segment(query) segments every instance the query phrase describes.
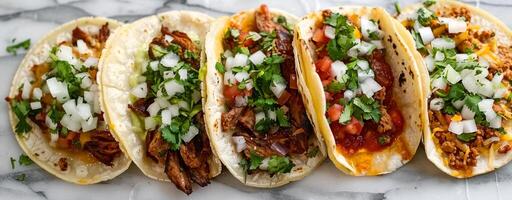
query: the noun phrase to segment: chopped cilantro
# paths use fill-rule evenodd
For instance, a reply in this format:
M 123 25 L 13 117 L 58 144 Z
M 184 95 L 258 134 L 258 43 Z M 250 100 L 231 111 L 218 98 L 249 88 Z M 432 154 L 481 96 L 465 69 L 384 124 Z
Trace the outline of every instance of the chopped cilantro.
M 238 29 L 234 29 L 230 28 L 229 31 L 230 35 L 234 38 L 238 38 L 240 35 L 240 31 Z
M 472 111 L 476 113 L 477 112 L 479 112 L 478 103 L 483 99 L 480 96 L 476 95 L 467 95 L 464 100 L 465 105 Z
M 353 107 L 353 116 L 357 118 L 359 120 L 370 120 L 370 119 L 376 122 L 380 121 L 381 114 L 379 109 L 380 105 L 378 102 L 371 98 L 369 98 L 365 96 L 360 96 L 362 97 L 357 97 L 351 100 L 351 102 L 354 106 Z
M 24 173 L 20 173 L 22 174 L 19 174 L 15 176 L 15 180 L 22 182 L 25 181 L 26 177 L 26 174 Z
M 285 114 L 283 110 L 279 108 L 275 111 L 276 115 L 277 121 L 280 127 L 290 127 L 290 123 L 287 116 Z
M 291 170 L 295 165 L 288 157 L 280 156 L 272 156 L 269 161 L 268 164 L 268 172 L 271 174 L 283 173 L 287 173 L 291 171 Z
M 223 64 L 219 62 L 217 62 L 215 66 L 216 69 L 219 73 L 224 74 L 225 72 L 225 68 Z
M 17 55 L 17 53 L 18 49 L 22 48 L 26 50 L 30 47 L 31 43 L 31 40 L 29 39 L 27 39 L 23 41 L 6 47 L 6 51 L 11 54 L 16 55 Z M 14 43 L 14 40 L 13 41 Z
M 399 16 L 401 13 L 401 8 L 398 1 L 395 1 L 393 4 L 396 12 Z
M 341 124 L 345 124 L 351 120 L 352 112 L 352 104 L 348 104 L 346 105 L 345 105 L 344 109 L 341 115 L 340 114 L 339 123 Z
M 285 28 L 290 32 L 292 32 L 292 30 L 293 30 L 291 25 L 289 24 L 288 24 L 287 20 L 284 16 L 280 15 L 277 18 L 277 23 L 278 23 Z
M 270 51 L 275 46 L 275 42 L 274 42 L 277 36 L 275 31 L 273 31 L 269 33 L 267 32 L 261 32 L 260 35 L 262 36 L 262 40 L 260 44 L 261 49 L 265 51 Z
M 22 153 L 19 157 L 18 162 L 18 164 L 24 166 L 28 166 L 32 164 L 33 164 L 33 162 L 27 155 L 23 154 Z
M 378 143 L 381 145 L 386 145 L 390 143 L 391 141 L 391 137 L 388 135 L 382 135 L 378 137 Z
M 464 142 L 469 142 L 475 139 L 476 137 L 476 133 L 474 132 L 472 133 L 463 133 L 459 135 L 456 136 L 458 139 Z
M 337 93 L 344 89 L 344 84 L 340 83 L 342 82 L 337 81 L 333 81 L 327 86 L 326 90 L 329 92 L 333 93 Z
M 175 126 L 165 126 L 161 128 L 161 132 L 163 139 L 171 145 L 171 150 L 176 151 L 174 150 L 178 150 L 181 143 L 181 139 L 179 134 L 176 133 L 179 132 L 179 128 L 176 127 L 176 124 L 173 125 Z
M 255 153 L 254 151 L 251 151 L 249 161 L 249 168 L 247 169 L 252 170 L 254 170 L 258 168 L 261 164 L 263 160 L 263 158 Z
M 427 9 L 422 7 L 423 8 L 419 8 L 417 12 L 417 19 L 419 23 L 423 26 L 427 26 L 430 25 L 431 21 L 437 18 L 432 11 L 431 11 Z
M 11 169 L 15 169 L 15 165 L 16 159 L 15 159 L 12 157 L 10 157 Z
M 11 106 L 13 110 L 13 111 L 18 119 L 19 120 L 15 127 L 15 131 L 17 134 L 21 134 L 26 133 L 32 130 L 32 128 L 28 122 L 27 121 L 28 116 L 30 111 L 30 106 L 28 101 L 24 100 L 20 101 L 13 101 L 12 105 Z
M 324 23 L 334 27 L 336 31 L 336 35 L 334 39 L 330 40 L 327 45 L 327 51 L 331 59 L 336 60 L 343 60 L 347 55 L 349 49 L 355 45 L 355 39 L 353 34 L 354 28 L 348 21 L 347 17 L 343 15 L 337 13 L 333 13 L 331 16 L 325 19 Z
M 427 7 L 428 7 L 436 3 L 436 0 L 424 0 L 423 3 L 424 6 Z

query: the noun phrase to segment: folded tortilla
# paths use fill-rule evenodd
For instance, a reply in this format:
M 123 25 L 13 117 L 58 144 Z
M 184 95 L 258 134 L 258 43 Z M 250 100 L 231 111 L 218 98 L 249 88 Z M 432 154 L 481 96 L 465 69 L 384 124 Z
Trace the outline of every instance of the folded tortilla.
M 104 105 L 106 113 L 105 117 L 112 131 L 127 152 L 127 154 L 145 175 L 156 180 L 166 181 L 170 181 L 164 171 L 164 165 L 156 162 L 146 155 L 144 126 L 137 120 L 132 119 L 134 114 L 128 107 L 131 103 L 131 88 L 130 83 L 132 79 L 143 72 L 136 66 L 142 63 L 148 64 L 146 58 L 142 57 L 143 53 L 148 52 L 149 44 L 160 32 L 162 26 L 166 27 L 170 30 L 177 30 L 198 38 L 203 45 L 205 36 L 212 18 L 206 15 L 200 13 L 187 11 L 172 11 L 140 19 L 130 24 L 123 27 L 114 35 L 112 40 L 107 43 L 105 56 L 101 59 L 99 64 L 101 72 L 99 76 L 100 90 L 100 98 Z M 214 177 L 221 173 L 222 166 L 214 154 L 207 160 L 210 167 L 210 177 Z M 204 93 L 201 97 L 205 98 Z
M 297 60 L 300 64 L 298 69 L 305 93 L 311 108 L 310 112 L 317 113 L 313 122 L 320 129 L 326 144 L 329 157 L 337 168 L 349 174 L 358 176 L 377 175 L 389 173 L 404 165 L 412 159 L 420 143 L 422 131 L 422 121 L 425 117 L 426 104 L 422 97 L 420 77 L 416 62 L 411 51 L 407 48 L 405 42 L 394 25 L 394 20 L 386 11 L 381 8 L 353 6 L 343 6 L 334 8 L 328 8 L 331 12 L 346 15 L 366 16 L 370 20 L 376 21 L 383 34 L 382 41 L 384 48 L 386 62 L 391 66 L 393 77 L 393 99 L 401 111 L 405 124 L 402 132 L 390 146 L 376 152 L 372 152 L 362 149 L 350 155 L 346 155 L 337 149 L 337 145 L 326 115 L 327 110 L 324 92 L 324 87 L 320 78 L 316 71 L 315 63 L 316 59 L 315 46 L 312 41 L 314 28 L 323 22 L 322 11 L 315 12 L 308 15 L 296 25 L 294 44 L 299 56 Z
M 504 129 L 505 133 L 500 136 L 497 143 L 490 145 L 489 149 L 481 149 L 476 160 L 476 165 L 468 170 L 459 170 L 453 169 L 448 165 L 449 160 L 442 150 L 434 135 L 435 132 L 446 128 L 437 127 L 441 129 L 432 128 L 428 116 L 424 121 L 425 127 L 423 141 L 428 159 L 444 172 L 451 176 L 459 178 L 465 178 L 489 172 L 503 166 L 512 160 L 512 152 L 498 153 L 499 148 L 507 145 L 511 145 L 512 120 L 504 120 L 501 122 Z M 496 46 L 506 46 L 510 47 L 512 44 L 512 31 L 501 21 L 484 10 L 456 1 L 439 0 L 427 8 L 435 13 L 448 13 L 453 9 L 457 10 L 462 9 L 467 10 L 471 20 L 467 27 L 477 27 L 481 30 L 490 30 L 494 32 L 497 40 Z M 423 96 L 427 98 L 431 96 L 433 90 L 430 86 L 432 80 L 431 79 L 423 57 L 420 52 L 416 51 L 415 42 L 410 32 L 404 29 L 398 28 L 403 26 L 399 21 L 410 19 L 415 15 L 417 10 L 425 5 L 421 4 L 414 4 L 403 9 L 403 10 L 397 18 L 398 20 L 394 25 L 400 30 L 404 30 L 401 34 L 409 49 L 413 50 L 421 73 L 423 89 Z M 497 55 L 497 49 L 491 49 L 489 54 Z
M 20 146 L 31 159 L 42 168 L 61 179 L 70 182 L 78 184 L 92 184 L 111 179 L 117 176 L 126 170 L 129 166 L 131 162 L 129 158 L 123 154 L 115 159 L 112 167 L 105 165 L 99 161 L 93 162 L 85 162 L 84 156 L 63 150 L 59 150 L 51 146 L 49 141 L 46 141 L 40 128 L 36 124 L 29 122 L 32 127 L 31 132 L 24 134 L 14 134 Z M 33 65 L 43 63 L 47 61 L 52 47 L 63 41 L 71 40 L 72 30 L 78 27 L 87 33 L 97 33 L 101 26 L 107 22 L 111 30 L 117 29 L 123 24 L 115 20 L 99 17 L 85 17 L 67 23 L 58 27 L 42 38 L 27 53 L 13 79 L 12 86 L 9 95 L 11 98 L 18 93 L 18 89 L 32 74 L 31 69 Z M 18 120 L 9 105 L 10 110 L 9 115 L 13 132 Z M 67 170 L 61 171 L 58 164 L 61 158 L 67 159 Z

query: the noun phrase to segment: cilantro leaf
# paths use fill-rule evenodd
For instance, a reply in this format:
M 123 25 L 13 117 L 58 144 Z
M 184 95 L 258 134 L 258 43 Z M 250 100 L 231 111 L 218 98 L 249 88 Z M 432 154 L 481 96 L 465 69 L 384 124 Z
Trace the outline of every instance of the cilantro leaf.
M 470 133 L 463 133 L 459 135 L 456 136 L 458 139 L 464 142 L 469 142 L 475 139 L 476 137 L 476 133 L 474 132 Z
M 270 174 L 283 173 L 289 173 L 291 170 L 295 165 L 288 157 L 280 156 L 272 156 L 269 161 L 268 164 L 268 171 Z
M 181 143 L 181 139 L 179 135 L 172 132 L 178 132 L 179 130 L 180 129 L 176 130 L 176 126 L 165 126 L 161 128 L 161 132 L 163 139 L 171 145 L 171 150 L 175 151 L 178 150 Z M 171 130 L 174 128 L 174 131 Z
M 290 127 L 290 123 L 287 117 L 284 112 L 281 108 L 280 108 L 275 111 L 278 124 L 280 125 L 278 126 L 285 127 Z
M 25 173 L 21 173 L 21 174 L 16 175 L 15 180 L 22 182 L 25 181 L 26 177 L 26 174 Z
M 345 124 L 351 120 L 352 112 L 352 104 L 347 104 L 344 108 L 344 109 L 341 115 L 340 114 L 339 123 L 341 124 Z
M 223 64 L 219 62 L 217 62 L 215 66 L 216 69 L 219 73 L 224 74 L 226 72 L 225 68 Z
M 344 89 L 344 84 L 341 83 L 341 82 L 334 80 L 336 81 L 332 81 L 327 87 L 326 90 L 329 92 L 333 93 L 337 93 Z
M 258 168 L 261 164 L 263 160 L 263 158 L 255 153 L 254 151 L 251 151 L 249 161 L 249 170 L 254 170 Z
M 431 11 L 427 9 L 422 7 L 423 8 L 418 9 L 417 14 L 418 18 L 417 19 L 419 23 L 423 26 L 427 26 L 430 25 L 431 21 L 437 18 L 432 11 Z
M 33 164 L 33 162 L 27 155 L 23 154 L 22 153 L 19 157 L 18 162 L 18 164 L 24 166 L 28 166 L 32 164 Z
M 16 55 L 17 55 L 17 53 L 18 49 L 22 48 L 26 50 L 28 50 L 31 44 L 31 40 L 29 39 L 27 39 L 23 41 L 6 47 L 6 51 L 11 54 Z
M 479 112 L 478 103 L 483 99 L 480 96 L 476 95 L 467 95 L 465 99 L 464 100 L 465 105 L 472 111 L 476 113 L 477 112 Z
M 17 134 L 21 134 L 26 133 L 32 130 L 32 128 L 28 122 L 27 121 L 28 116 L 30 111 L 30 106 L 28 101 L 24 100 L 20 101 L 13 101 L 12 106 L 11 106 L 13 111 L 18 119 L 19 120 L 15 127 L 15 131 Z
M 15 159 L 12 157 L 10 157 L 11 169 L 15 169 L 15 165 L 16 159 Z
M 427 7 L 428 7 L 436 3 L 436 0 L 425 0 L 423 3 L 424 6 Z

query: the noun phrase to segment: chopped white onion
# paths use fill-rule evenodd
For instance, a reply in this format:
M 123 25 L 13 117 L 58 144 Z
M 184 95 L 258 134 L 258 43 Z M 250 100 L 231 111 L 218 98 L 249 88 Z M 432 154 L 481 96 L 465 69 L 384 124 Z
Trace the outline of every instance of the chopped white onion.
M 494 90 L 491 82 L 488 80 L 482 77 L 478 77 L 480 78 L 477 78 L 477 82 L 481 85 L 478 86 L 477 93 L 487 97 L 492 97 L 494 93 Z
M 180 77 L 180 80 L 186 80 L 188 77 L 188 72 L 187 70 L 182 68 L 182 69 L 179 70 L 178 73 Z
M 174 80 L 172 80 L 165 83 L 164 86 L 169 97 L 173 97 L 175 94 L 179 93 L 183 93 L 185 91 L 183 85 L 180 84 Z
M 90 118 L 86 121 L 81 121 L 82 131 L 85 132 L 93 130 L 97 128 L 97 124 L 98 124 L 97 122 L 98 118 L 96 117 L 92 117 Z
M 247 55 L 239 53 L 235 55 L 233 62 L 233 67 L 242 66 L 246 66 L 248 61 L 248 59 Z
M 431 55 L 427 55 L 429 56 L 424 57 L 425 66 L 429 72 L 431 72 L 435 69 L 434 60 L 432 56 Z
M 246 142 L 244 137 L 242 136 L 233 136 L 232 139 L 235 144 L 235 148 L 238 153 L 241 152 L 247 148 Z
M 249 35 L 252 41 L 257 41 L 262 38 L 262 36 L 256 32 L 251 32 L 253 31 L 249 32 Z
M 155 129 L 156 125 L 156 123 L 154 119 L 152 118 L 154 117 L 146 117 L 145 116 L 144 121 L 145 130 L 151 130 Z
M 166 108 L 172 105 L 170 103 L 167 99 L 167 98 L 162 97 L 158 97 L 156 98 L 155 98 L 154 102 L 156 102 L 159 106 L 159 108 L 164 109 L 162 108 Z
M 439 51 L 437 51 L 434 57 L 434 60 L 437 61 L 443 61 L 445 58 L 445 54 L 443 52 Z
M 502 127 L 502 118 L 499 116 L 495 117 L 492 121 L 491 119 L 489 127 L 497 129 Z
M 452 102 L 452 104 L 455 108 L 459 110 L 460 109 L 463 107 L 464 103 L 464 101 L 462 100 L 459 100 Z
M 263 62 L 266 57 L 266 55 L 260 50 L 252 54 L 249 58 L 249 59 L 252 63 L 256 65 L 260 65 L 262 62 L 263 64 Z
M 446 78 L 449 83 L 454 84 L 458 82 L 462 79 L 460 75 L 457 71 L 452 68 L 453 67 L 449 65 L 445 67 Z
M 86 72 L 82 72 L 84 73 L 79 73 L 74 76 L 80 79 L 81 79 L 81 83 L 80 86 L 82 89 L 89 88 L 93 83 L 89 76 L 90 75 Z
M 32 88 L 30 83 L 29 80 L 25 79 L 23 84 L 22 91 L 22 96 L 21 94 L 22 99 L 26 99 L 25 100 L 30 98 L 30 96 Z
M 462 109 L 461 114 L 463 119 L 474 119 L 475 113 L 476 112 L 474 112 L 465 105 L 464 105 Z
M 259 169 L 263 170 L 267 170 L 269 165 L 270 157 L 266 157 L 268 158 L 263 159 L 260 165 L 259 164 Z
M 358 67 L 362 70 L 368 70 L 369 68 L 369 62 L 365 60 L 358 60 L 356 63 Z
M 79 63 L 77 58 L 75 58 L 72 52 L 72 48 L 66 45 L 61 45 L 57 51 L 56 54 L 59 60 L 66 61 L 70 64 L 74 66 L 79 64 L 77 63 Z
M 91 66 L 95 66 L 97 65 L 99 60 L 98 59 L 98 58 L 93 57 L 89 57 L 84 61 L 83 65 L 87 68 L 90 68 Z
M 422 27 L 418 29 L 418 33 L 419 33 L 422 40 L 425 45 L 429 44 L 435 38 L 431 28 L 429 27 Z
M 150 68 L 154 71 L 157 71 L 158 70 L 159 62 L 160 61 L 153 61 L 149 63 Z
M 505 88 L 497 88 L 495 92 L 493 98 L 501 98 L 505 97 L 505 94 L 506 96 L 508 90 Z
M 39 100 L 42 98 L 43 93 L 41 89 L 36 87 L 37 88 L 33 88 L 32 94 L 34 99 Z
M 269 119 L 274 120 L 272 121 L 276 121 L 276 113 L 274 111 L 271 110 L 267 111 L 267 112 Z
M 233 67 L 235 67 L 234 63 L 235 65 L 234 58 L 232 57 L 228 57 L 227 56 L 225 65 L 226 71 L 230 71 Z
M 30 105 L 31 109 L 34 110 L 41 109 L 42 107 L 42 106 L 41 102 L 37 101 L 38 102 L 31 102 Z
M 277 98 L 279 98 L 285 90 L 286 88 L 286 84 L 282 83 L 275 83 L 271 86 L 270 90 L 271 88 L 271 90 Z
M 356 47 L 358 52 L 359 52 L 359 55 L 366 55 L 372 52 L 376 47 L 374 44 L 363 41 L 361 41 L 361 43 L 353 47 L 353 48 Z
M 495 142 L 499 142 L 500 140 L 500 138 L 495 136 L 494 136 L 492 137 L 491 137 L 483 141 L 483 145 L 486 146 L 490 144 Z
M 494 102 L 494 100 L 492 99 L 484 99 L 482 100 L 478 103 L 478 107 L 480 111 L 485 112 L 494 110 L 492 109 Z
M 229 85 L 235 83 L 236 79 L 234 73 L 233 75 L 232 71 L 226 71 L 224 74 L 224 85 Z
M 189 129 L 186 134 L 181 136 L 181 139 L 186 143 L 190 142 L 196 135 L 198 135 L 199 132 L 198 128 L 193 125 L 190 125 Z
M 448 25 L 448 32 L 452 34 L 454 33 L 458 33 L 465 32 L 467 28 L 467 25 L 465 21 L 449 18 L 440 17 L 439 20 L 440 22 Z
M 484 114 L 486 117 L 486 121 L 490 122 L 496 118 L 497 116 L 497 114 L 493 111 L 486 111 L 488 112 L 484 112 Z
M 86 120 L 92 116 L 91 112 L 91 108 L 89 104 L 81 103 L 77 105 L 77 111 L 79 115 L 82 119 L 82 120 Z
M 436 111 L 440 111 L 444 106 L 444 100 L 441 98 L 433 98 L 430 102 L 430 109 Z
M 494 87 L 498 87 L 500 86 L 504 76 L 504 74 L 502 73 L 498 74 L 495 74 L 491 82 L 492 82 L 492 83 Z
M 248 97 L 246 96 L 236 96 L 235 99 L 235 106 L 238 107 L 243 107 L 247 105 L 248 103 Z
M 172 42 L 174 38 L 171 36 L 166 34 L 164 37 L 164 41 L 167 43 L 171 43 Z
M 467 54 L 456 54 L 455 58 L 457 62 L 462 62 L 468 59 L 469 57 L 469 55 Z
M 344 99 L 346 99 L 348 101 L 355 97 L 355 93 L 353 91 L 349 90 L 345 90 L 344 93 Z
M 255 122 L 257 123 L 265 118 L 265 113 L 263 112 L 258 112 L 257 114 L 256 112 L 255 118 Z
M 161 64 L 166 67 L 173 67 L 177 65 L 179 61 L 179 56 L 172 52 L 170 52 L 165 55 L 165 57 L 164 55 L 160 61 Z
M 383 42 L 380 40 L 373 40 L 369 42 L 374 45 L 377 49 L 383 49 L 385 48 Z
M 458 121 L 451 121 L 449 126 L 448 130 L 453 133 L 458 135 L 463 133 L 464 127 L 463 123 Z
M 45 119 L 45 123 L 49 129 L 50 128 L 51 130 L 55 130 L 57 127 L 57 123 L 53 122 L 49 116 L 50 115 L 46 115 Z
M 166 125 L 170 125 L 171 123 L 172 118 L 172 114 L 170 110 L 166 109 L 164 110 L 162 110 L 161 115 L 162 124 Z
M 363 93 L 368 97 L 372 97 L 374 94 L 376 92 L 382 89 L 382 87 L 372 78 L 366 78 L 361 84 L 360 82 L 360 87 Z
M 477 93 L 479 87 L 477 82 L 474 76 L 470 74 L 470 75 L 465 76 L 462 80 L 462 83 L 465 89 L 472 93 Z
M 335 28 L 334 28 L 331 26 L 327 25 L 326 27 L 325 25 L 325 29 L 324 33 L 326 37 L 330 39 L 334 39 L 335 37 Z
M 455 43 L 452 39 L 446 38 L 435 38 L 431 43 L 431 44 L 433 48 L 446 49 L 450 49 L 455 48 Z
M 446 88 L 447 84 L 446 80 L 444 78 L 440 77 L 438 78 L 433 80 L 431 84 L 433 88 L 437 89 L 441 89 L 444 90 Z
M 364 16 L 360 18 L 360 22 L 361 30 L 362 34 L 365 39 L 369 39 L 369 37 L 372 32 L 379 31 L 377 24 L 376 24 L 368 19 L 368 18 Z
M 469 120 L 464 120 L 460 122 L 463 124 L 463 133 L 472 133 L 477 131 L 477 127 L 475 121 L 476 120 L 471 119 Z
M 160 107 L 158 103 L 156 102 L 154 102 L 148 106 L 147 110 L 152 117 L 157 115 L 160 110 Z
M 243 71 L 239 72 L 235 74 L 235 78 L 239 83 L 245 80 L 249 79 L 249 74 L 247 72 Z
M 175 77 L 175 73 L 174 75 L 173 71 L 164 71 L 163 74 L 163 78 L 166 79 L 170 79 Z
M 139 84 L 133 88 L 132 87 L 131 94 L 138 98 L 144 98 L 146 97 L 148 92 L 147 83 L 145 82 Z
M 50 135 L 50 144 L 51 146 L 55 146 L 55 145 L 59 138 L 59 134 L 57 133 L 55 133 L 51 132 Z M 54 128 L 53 130 L 55 130 Z
M 88 103 L 93 103 L 94 99 L 94 93 L 89 91 L 84 91 L 84 100 Z
M 341 76 L 345 74 L 347 69 L 347 66 L 342 62 L 338 60 L 335 60 L 331 65 L 330 72 L 331 70 L 331 75 L 332 77 L 336 77 L 341 78 Z
M 60 122 L 61 125 L 72 131 L 77 132 L 81 129 L 81 120 L 74 119 L 71 115 L 67 114 L 65 114 L 62 118 Z
M 54 76 L 46 81 L 49 89 L 52 96 L 56 98 L 61 102 L 65 101 L 65 100 L 69 99 L 69 96 L 67 87 L 65 83 L 58 81 Z
M 233 57 L 233 53 L 229 50 L 225 50 L 223 54 L 223 55 L 225 58 L 232 57 Z
M 76 41 L 77 48 L 79 53 L 82 54 L 86 54 L 90 52 L 90 51 L 87 45 L 83 40 L 80 39 Z
M 365 80 L 369 78 L 374 78 L 374 74 L 373 70 L 358 70 L 357 73 L 358 77 L 358 81 L 360 81 L 360 82 Z

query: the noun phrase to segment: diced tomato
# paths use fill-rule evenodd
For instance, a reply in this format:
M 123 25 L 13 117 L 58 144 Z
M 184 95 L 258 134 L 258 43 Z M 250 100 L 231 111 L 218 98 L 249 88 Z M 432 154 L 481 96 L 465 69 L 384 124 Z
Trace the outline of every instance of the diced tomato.
M 395 109 L 393 109 L 389 111 L 389 114 L 396 130 L 397 131 L 398 131 L 402 130 L 404 123 L 402 115 L 399 110 Z
M 452 120 L 450 119 L 452 119 L 452 115 L 445 114 L 444 117 L 448 125 L 449 124 L 450 124 Z
M 230 86 L 228 85 L 224 85 L 224 89 L 223 93 L 225 98 L 225 101 L 229 104 L 233 103 L 236 97 L 242 94 L 242 91 L 239 90 L 237 84 L 234 84 Z
M 320 58 L 324 57 L 329 56 L 327 51 L 326 48 L 324 48 L 318 51 L 317 52 L 317 57 Z
M 325 34 L 325 26 L 316 29 L 313 35 L 313 36 L 312 40 L 318 43 L 323 44 L 327 43 L 329 40 L 329 39 Z
M 332 61 L 328 56 L 326 56 L 322 58 L 317 60 L 315 63 L 315 64 L 317 71 L 328 72 L 329 72 L 331 67 Z
M 287 103 L 286 102 L 290 99 L 291 95 L 288 91 L 285 90 L 278 99 L 277 102 L 279 105 L 283 105 Z
M 361 123 L 354 117 L 352 117 L 350 122 L 345 126 L 345 132 L 347 132 L 349 134 L 357 135 L 361 133 L 363 127 Z
M 296 74 L 290 74 L 289 81 L 289 88 L 292 89 L 296 90 L 298 89 L 297 80 Z
M 239 37 L 239 41 L 243 41 L 243 45 L 246 47 L 250 47 L 254 45 L 254 41 L 253 40 L 248 38 L 249 34 L 247 31 L 241 31 Z
M 343 106 L 342 106 L 338 104 L 332 104 L 327 111 L 328 119 L 329 117 L 330 121 L 338 121 L 342 112 Z

